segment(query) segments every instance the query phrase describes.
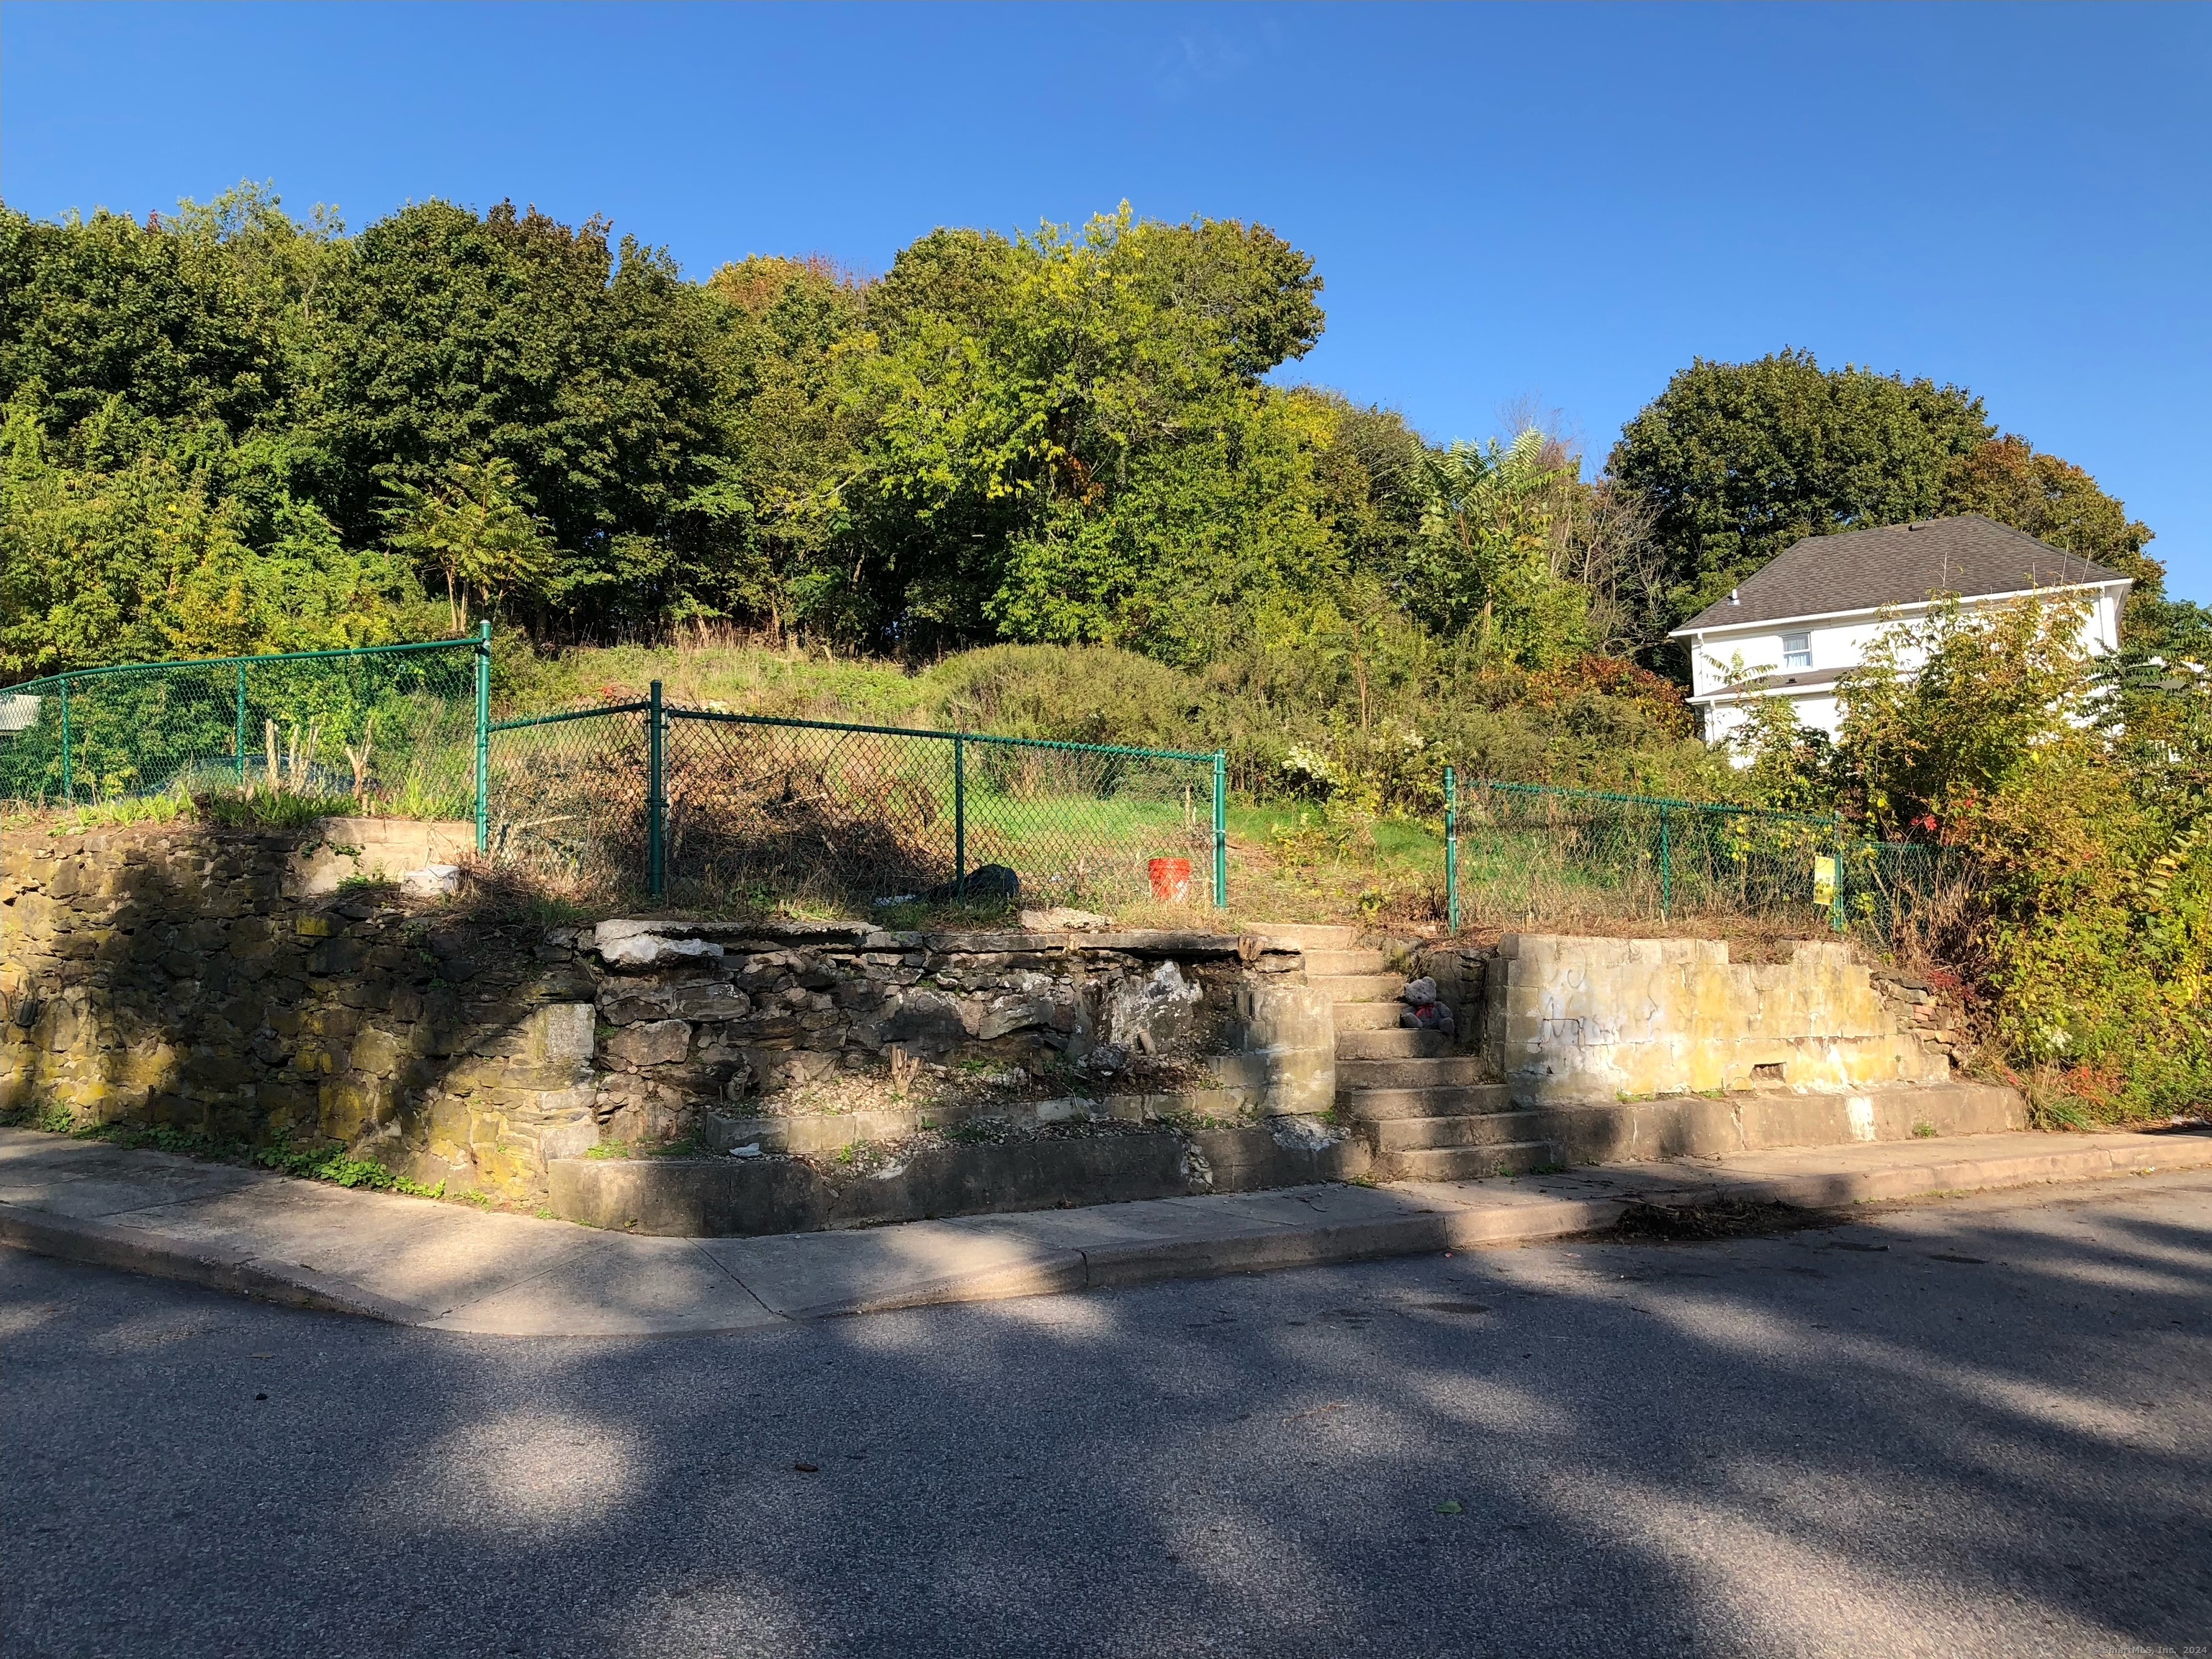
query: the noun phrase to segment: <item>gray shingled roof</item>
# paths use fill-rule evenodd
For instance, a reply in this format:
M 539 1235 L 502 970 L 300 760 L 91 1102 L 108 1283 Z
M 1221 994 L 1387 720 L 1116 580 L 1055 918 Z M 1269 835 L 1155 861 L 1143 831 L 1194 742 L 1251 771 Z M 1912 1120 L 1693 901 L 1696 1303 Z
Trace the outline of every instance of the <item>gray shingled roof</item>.
M 1982 595 L 2128 580 L 2118 573 L 1978 514 L 1804 538 L 1740 584 L 1738 605 L 1723 599 L 1674 631 L 1677 635 L 1724 627 L 1927 602 L 1934 594 Z

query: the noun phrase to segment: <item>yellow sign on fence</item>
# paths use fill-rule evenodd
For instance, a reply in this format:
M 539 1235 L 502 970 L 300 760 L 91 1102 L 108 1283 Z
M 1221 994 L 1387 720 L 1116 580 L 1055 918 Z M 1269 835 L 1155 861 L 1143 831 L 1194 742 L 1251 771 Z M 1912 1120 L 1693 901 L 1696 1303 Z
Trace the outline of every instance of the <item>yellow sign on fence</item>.
M 1813 866 L 1814 898 L 1816 907 L 1832 908 L 1836 901 L 1838 876 L 1838 861 L 1833 856 L 1815 856 Z

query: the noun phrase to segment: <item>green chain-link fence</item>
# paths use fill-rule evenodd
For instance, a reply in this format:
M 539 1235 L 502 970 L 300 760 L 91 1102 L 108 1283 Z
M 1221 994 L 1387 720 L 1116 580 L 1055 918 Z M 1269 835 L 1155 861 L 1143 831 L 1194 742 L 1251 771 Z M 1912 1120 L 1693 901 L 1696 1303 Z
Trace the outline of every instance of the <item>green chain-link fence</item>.
M 1837 930 L 1864 919 L 1887 931 L 1900 896 L 1925 887 L 1930 867 L 1921 848 L 1866 841 L 1840 820 L 1752 807 L 1478 780 L 1462 783 L 1446 769 L 1446 906 L 1451 926 L 1603 918 L 1668 918 L 1679 915 L 1741 915 L 1798 922 L 1820 920 Z
M 583 878 L 627 886 L 643 885 L 647 868 L 649 765 L 648 704 L 639 702 L 492 724 L 487 734 L 487 849 L 492 855 Z
M 488 634 L 473 638 L 351 650 L 131 665 L 71 672 L 0 689 L 0 799 L 38 805 L 77 805 L 182 792 L 268 789 L 296 794 L 358 796 L 370 809 L 412 817 L 468 817 L 477 796 L 475 757 L 489 663 Z
M 478 848 L 491 855 L 641 887 L 652 896 L 958 895 L 994 866 L 1015 872 L 1023 896 L 1049 902 L 1123 899 L 1167 890 L 1225 904 L 1225 759 L 1218 756 L 724 714 L 665 706 L 656 682 L 647 702 L 492 723 L 489 719 L 489 635 L 424 644 L 79 671 L 0 690 L 0 799 L 28 804 L 81 804 L 172 793 L 263 790 L 316 797 L 353 796 L 366 811 L 395 817 L 474 818 Z M 983 891 L 1004 892 L 1003 878 L 981 877 Z
M 720 713 L 666 706 L 656 682 L 647 702 L 500 723 L 489 728 L 490 849 L 581 874 L 643 878 L 647 893 L 681 902 L 804 894 L 835 902 L 1004 890 L 994 868 L 1014 872 L 1023 896 L 1048 902 L 1109 902 L 1180 890 L 1193 902 L 1225 905 L 1225 760 L 1219 756 Z

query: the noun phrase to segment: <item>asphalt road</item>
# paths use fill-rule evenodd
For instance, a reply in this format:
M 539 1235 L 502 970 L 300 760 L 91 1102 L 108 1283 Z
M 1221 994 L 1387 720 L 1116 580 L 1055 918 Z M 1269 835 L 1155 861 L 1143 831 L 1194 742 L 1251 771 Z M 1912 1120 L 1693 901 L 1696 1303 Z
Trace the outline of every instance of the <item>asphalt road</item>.
M 458 1337 L 280 1309 L 0 1250 L 0 1645 L 12 1659 L 68 1655 L 1546 1655 L 2212 1654 L 2212 1176 L 2199 1172 L 1900 1209 L 1842 1226 L 1712 1243 L 1557 1245 L 901 1314 L 723 1337 L 566 1341 Z

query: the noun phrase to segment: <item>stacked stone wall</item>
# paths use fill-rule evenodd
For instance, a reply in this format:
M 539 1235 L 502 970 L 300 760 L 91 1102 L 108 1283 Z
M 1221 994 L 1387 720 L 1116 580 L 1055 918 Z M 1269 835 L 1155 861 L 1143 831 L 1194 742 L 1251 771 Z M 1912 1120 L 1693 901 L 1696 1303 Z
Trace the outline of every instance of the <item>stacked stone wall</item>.
M 521 1196 L 542 1188 L 544 1158 L 585 1144 L 594 1097 L 592 981 L 572 949 L 549 943 L 544 928 L 396 900 L 387 887 L 364 887 L 298 898 L 301 848 L 317 836 L 191 827 L 145 827 L 58 837 L 34 831 L 9 836 L 0 873 L 0 1110 L 77 1127 L 122 1122 L 173 1127 L 229 1142 L 335 1145 L 417 1179 Z
M 892 933 L 862 924 L 621 921 L 550 928 L 366 882 L 318 892 L 334 836 L 325 825 L 290 836 L 185 825 L 7 837 L 0 889 L 0 1112 L 53 1125 L 162 1124 L 233 1142 L 334 1146 L 423 1182 L 531 1202 L 545 1195 L 550 1164 L 617 1142 L 635 1149 L 684 1141 L 714 1151 L 750 1137 L 770 1154 L 894 1136 L 917 1127 L 911 1111 L 792 1127 L 796 1097 L 842 1077 L 866 1082 L 928 1070 L 939 1124 L 984 1111 L 1012 1120 L 1233 1118 L 1325 1110 L 1334 1087 L 1327 1007 L 1302 985 L 1297 953 L 1255 939 L 1196 933 Z

